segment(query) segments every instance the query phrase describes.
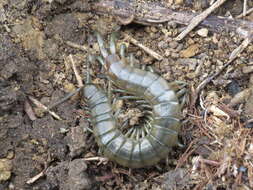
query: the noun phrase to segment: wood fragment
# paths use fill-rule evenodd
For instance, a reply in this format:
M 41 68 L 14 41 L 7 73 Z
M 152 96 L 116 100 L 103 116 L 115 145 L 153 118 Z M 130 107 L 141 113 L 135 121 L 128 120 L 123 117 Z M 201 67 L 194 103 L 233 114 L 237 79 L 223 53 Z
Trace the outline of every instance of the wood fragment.
M 44 105 L 40 102 L 34 98 L 30 96 L 27 97 L 38 107 L 44 110 L 45 111 L 46 111 L 50 114 L 56 119 L 58 120 L 62 120 L 60 116 L 58 116 L 55 112 L 51 111 L 50 111 L 48 107 Z
M 28 101 L 27 99 L 24 104 L 24 109 L 30 120 L 33 121 L 37 119 L 37 118 L 32 108 L 32 107 Z
M 235 49 L 234 49 L 230 55 L 229 60 L 232 60 L 236 58 L 248 45 L 252 40 L 252 36 L 251 38 L 249 37 L 248 37 L 245 39 L 244 40 L 240 45 L 241 46 L 239 46 Z
M 226 0 L 218 0 L 207 9 L 200 14 L 194 17 L 189 24 L 186 29 L 175 38 L 175 40 L 179 41 L 181 40 L 191 31 L 197 26 L 198 26 L 200 22 L 201 22 L 209 16 L 212 12 L 223 4 Z
M 128 40 L 133 44 L 144 50 L 144 51 L 150 55 L 154 58 L 160 61 L 161 59 L 162 61 L 163 57 L 151 49 L 145 46 L 132 37 L 125 33 L 124 32 L 124 37 Z
M 182 12 L 175 11 L 169 8 L 157 3 L 153 2 L 145 2 L 139 3 L 135 0 L 130 1 L 112 0 L 105 0 L 96 2 L 91 5 L 91 9 L 98 14 L 107 14 L 112 15 L 116 17 L 127 18 L 131 18 L 132 22 L 137 23 L 144 25 L 156 25 L 161 23 L 170 22 L 174 22 L 179 24 L 188 25 L 191 21 L 197 14 L 196 13 Z M 253 30 L 253 22 L 244 20 L 228 18 L 226 17 L 209 16 L 199 24 L 201 25 L 199 26 L 208 28 L 211 31 L 220 33 L 225 32 L 234 32 L 244 38 L 248 37 Z M 247 13 L 250 11 L 248 9 Z

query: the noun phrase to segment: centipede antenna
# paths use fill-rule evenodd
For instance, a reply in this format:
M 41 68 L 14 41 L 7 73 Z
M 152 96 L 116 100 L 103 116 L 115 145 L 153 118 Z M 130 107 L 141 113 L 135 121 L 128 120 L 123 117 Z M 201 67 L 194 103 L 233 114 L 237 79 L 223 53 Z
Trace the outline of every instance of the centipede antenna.
M 100 49 L 102 55 L 105 59 L 108 55 L 108 53 L 104 45 L 104 41 L 101 35 L 97 32 L 96 33 L 97 39 Z
M 120 45 L 120 55 L 122 59 L 125 59 L 125 57 L 126 45 L 124 43 Z
M 110 37 L 110 50 L 111 54 L 116 54 L 116 47 L 115 43 L 116 39 L 116 35 L 115 32 L 113 32 Z

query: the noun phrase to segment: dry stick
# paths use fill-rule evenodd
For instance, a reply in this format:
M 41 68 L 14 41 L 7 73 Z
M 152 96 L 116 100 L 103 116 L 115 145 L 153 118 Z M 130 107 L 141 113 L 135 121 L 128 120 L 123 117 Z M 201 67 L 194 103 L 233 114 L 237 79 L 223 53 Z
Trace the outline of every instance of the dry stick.
M 69 58 L 72 64 L 72 68 L 76 77 L 78 84 L 79 87 L 83 87 L 84 86 L 82 80 L 82 79 L 79 73 L 76 68 L 76 65 L 73 59 L 72 55 L 69 55 Z
M 124 34 L 125 38 L 127 39 L 133 44 L 139 47 L 145 51 L 147 53 L 156 59 L 160 61 L 161 59 L 162 61 L 163 57 L 149 48 L 145 46 L 132 37 L 125 33 Z
M 246 15 L 247 9 L 247 0 L 244 0 L 243 9 L 243 17 L 247 16 Z
M 185 30 L 176 37 L 175 40 L 179 41 L 181 40 L 191 31 L 201 22 L 208 17 L 209 14 L 210 16 L 210 12 L 211 13 L 217 8 L 223 4 L 226 0 L 217 0 L 213 5 L 200 14 L 196 16 L 192 19 L 190 23 Z
M 33 177 L 26 181 L 27 184 L 31 184 L 38 180 L 40 178 L 44 176 L 45 174 L 45 170 L 43 170 L 43 171 Z
M 34 98 L 30 96 L 28 96 L 31 101 L 38 107 L 48 112 L 50 113 L 48 114 L 50 114 L 55 118 L 59 120 L 63 120 L 59 117 L 61 116 L 58 116 L 55 112 L 51 111 L 50 111 L 48 107 L 44 105 L 40 102 Z
M 88 48 L 86 46 L 77 44 L 70 41 L 66 41 L 65 43 L 69 46 L 80 50 L 87 51 Z
M 157 3 L 145 2 L 144 0 L 141 4 L 137 2 L 137 0 L 128 1 L 116 0 L 104 0 L 91 4 L 92 10 L 98 14 L 107 14 L 112 15 L 116 17 L 127 18 L 135 18 L 133 19 L 128 19 L 133 21 L 131 22 L 138 23 L 144 25 L 156 25 L 162 23 L 170 22 L 174 22 L 179 24 L 188 25 L 191 21 L 197 15 L 196 13 L 184 12 L 175 11 L 166 7 L 164 7 Z M 249 37 L 250 32 L 253 31 L 253 22 L 244 20 L 227 18 L 227 17 L 208 16 L 204 21 L 200 23 L 200 26 L 207 27 L 211 31 L 220 33 L 225 32 L 234 32 L 244 38 Z M 248 10 L 247 13 L 248 13 L 253 10 Z
M 237 18 L 241 18 L 249 14 L 252 12 L 253 12 L 253 7 L 247 10 L 245 15 L 243 13 L 235 17 Z

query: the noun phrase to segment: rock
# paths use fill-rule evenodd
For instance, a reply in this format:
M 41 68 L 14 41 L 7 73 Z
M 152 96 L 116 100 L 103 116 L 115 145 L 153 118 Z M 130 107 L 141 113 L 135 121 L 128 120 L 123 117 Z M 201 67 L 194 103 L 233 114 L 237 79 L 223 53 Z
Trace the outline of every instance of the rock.
M 0 116 L 5 114 L 7 112 L 11 112 L 14 108 L 15 110 L 15 106 L 14 106 L 17 102 L 17 94 L 14 88 L 8 85 L 7 83 L 3 82 L 0 81 L 0 101 Z
M 181 51 L 180 54 L 181 57 L 188 58 L 192 57 L 199 53 L 199 45 L 197 44 L 193 44 L 191 45 L 186 49 Z
M 242 68 L 242 72 L 246 74 L 253 72 L 253 63 L 252 61 L 249 65 L 245 66 Z
M 52 190 L 53 189 L 69 189 L 65 187 L 69 185 L 67 184 L 68 174 L 68 162 L 60 162 L 55 166 L 51 166 L 46 170 L 46 174 L 47 180 Z
M 182 189 L 188 185 L 189 185 L 190 181 L 190 179 L 189 175 L 185 169 L 179 168 L 178 169 L 170 171 L 165 174 L 164 175 L 164 180 L 162 184 L 162 190 Z M 187 189 L 186 187 L 185 189 Z
M 175 48 L 177 47 L 179 43 L 176 41 L 172 41 L 169 43 L 169 47 L 174 49 Z
M 83 128 L 79 126 L 77 127 L 72 127 L 70 132 L 68 133 L 67 140 L 70 152 L 70 155 L 72 158 L 78 156 L 84 152 L 85 148 L 85 142 L 86 142 Z
M 199 30 L 198 29 L 197 34 L 202 37 L 207 37 L 208 33 L 208 29 L 207 28 L 203 28 Z
M 184 0 L 175 0 L 175 4 L 178 5 L 182 5 L 184 2 Z
M 86 173 L 85 172 L 86 168 L 87 170 L 87 166 L 84 160 L 85 159 L 75 159 L 69 164 L 68 181 L 69 186 L 69 190 L 79 190 L 92 189 L 92 183 L 90 179 Z
M 0 182 L 5 181 L 7 181 L 11 176 L 12 164 L 11 160 L 7 159 L 0 159 Z
M 251 93 L 249 97 L 246 102 L 245 107 L 245 113 L 251 117 L 253 117 L 253 89 L 251 89 Z

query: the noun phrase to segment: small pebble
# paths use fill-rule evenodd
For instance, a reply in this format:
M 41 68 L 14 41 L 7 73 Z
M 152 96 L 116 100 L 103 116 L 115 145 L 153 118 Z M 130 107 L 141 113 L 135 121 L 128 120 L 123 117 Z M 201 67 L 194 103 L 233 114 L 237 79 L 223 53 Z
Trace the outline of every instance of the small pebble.
M 178 5 L 182 5 L 184 2 L 184 0 L 175 0 L 175 4 Z
M 174 48 L 176 48 L 177 47 L 179 43 L 176 41 L 172 41 L 169 43 L 169 47 Z
M 198 29 L 197 34 L 202 37 L 207 37 L 208 33 L 208 29 L 207 28 L 203 28 L 199 30 Z
M 181 51 L 180 54 L 181 57 L 188 58 L 192 57 L 199 53 L 199 45 L 197 44 L 193 44 L 191 45 L 186 49 Z
M 156 33 L 158 31 L 157 28 L 152 26 L 151 28 L 150 28 L 153 33 Z
M 253 72 L 253 65 L 247 65 L 249 66 L 245 66 L 242 68 L 242 72 L 246 74 Z M 252 62 L 251 64 L 253 64 Z

